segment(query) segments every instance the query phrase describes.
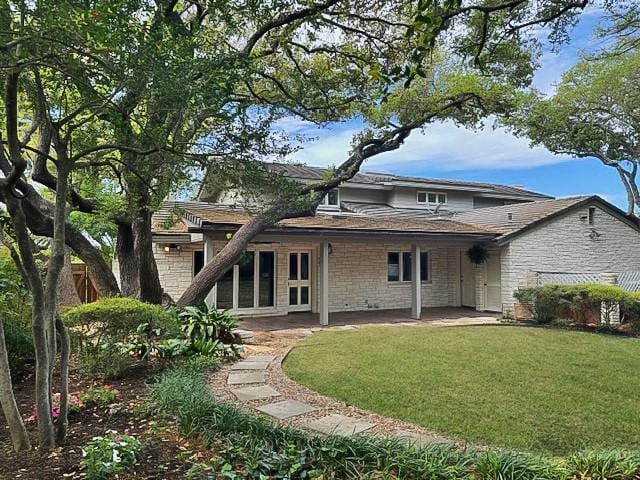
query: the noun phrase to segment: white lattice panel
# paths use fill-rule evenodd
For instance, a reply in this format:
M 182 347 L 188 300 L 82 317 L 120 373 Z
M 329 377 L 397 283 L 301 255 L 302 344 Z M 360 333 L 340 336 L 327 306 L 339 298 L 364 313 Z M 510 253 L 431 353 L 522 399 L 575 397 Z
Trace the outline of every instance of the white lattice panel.
M 553 284 L 569 285 L 599 283 L 599 275 L 590 273 L 580 273 L 558 272 L 538 272 L 538 285 Z
M 618 286 L 630 292 L 635 292 L 640 291 L 640 271 L 630 271 L 621 273 L 618 277 Z

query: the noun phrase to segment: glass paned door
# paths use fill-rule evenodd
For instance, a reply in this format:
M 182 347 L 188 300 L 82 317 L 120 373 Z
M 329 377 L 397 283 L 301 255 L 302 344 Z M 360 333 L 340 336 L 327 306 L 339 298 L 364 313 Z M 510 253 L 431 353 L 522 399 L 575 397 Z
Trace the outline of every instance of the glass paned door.
M 217 283 L 216 292 L 216 309 L 231 309 L 235 310 L 271 307 L 275 306 L 275 275 L 276 271 L 275 258 L 275 251 L 246 251 L 237 264 L 227 271 Z
M 310 301 L 311 297 L 310 290 L 310 252 L 291 252 L 289 255 L 289 276 L 288 280 L 289 296 L 289 311 L 302 311 L 310 309 Z

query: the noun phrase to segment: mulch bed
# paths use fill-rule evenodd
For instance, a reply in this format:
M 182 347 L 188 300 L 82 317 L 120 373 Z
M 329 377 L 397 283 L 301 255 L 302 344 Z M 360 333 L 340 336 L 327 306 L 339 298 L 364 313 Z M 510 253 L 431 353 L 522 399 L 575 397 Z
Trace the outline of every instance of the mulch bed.
M 13 451 L 5 421 L 0 408 L 0 480 L 11 479 L 56 479 L 85 477 L 79 465 L 82 458 L 82 446 L 94 437 L 104 435 L 108 429 L 123 432 L 127 428 L 131 434 L 142 440 L 145 445 L 139 457 L 139 461 L 124 474 L 119 474 L 118 479 L 162 479 L 185 478 L 185 473 L 195 461 L 211 458 L 212 454 L 200 445 L 182 439 L 177 435 L 175 426 L 162 419 L 151 416 L 146 418 L 139 407 L 145 405 L 146 385 L 158 370 L 159 365 L 145 365 L 134 369 L 124 379 L 105 382 L 93 382 L 72 377 L 72 391 L 83 391 L 93 385 L 107 384 L 120 391 L 116 403 L 108 407 L 86 405 L 77 413 L 70 415 L 68 435 L 64 446 L 51 452 L 41 452 L 37 450 L 17 454 Z M 34 397 L 34 376 L 28 375 L 14 387 L 18 404 L 25 419 L 30 416 Z M 36 421 L 29 421 L 27 426 L 32 438 L 32 445 L 37 445 Z

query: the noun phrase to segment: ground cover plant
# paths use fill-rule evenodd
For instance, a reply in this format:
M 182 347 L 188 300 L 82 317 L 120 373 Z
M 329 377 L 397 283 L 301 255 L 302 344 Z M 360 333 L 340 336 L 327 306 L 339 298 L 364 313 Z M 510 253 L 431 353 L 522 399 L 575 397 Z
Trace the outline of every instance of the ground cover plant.
M 339 479 L 345 478 L 456 479 L 481 480 L 487 479 L 559 480 L 580 479 L 605 480 L 631 480 L 640 475 L 640 456 L 636 453 L 617 450 L 585 451 L 572 454 L 564 458 L 548 458 L 503 450 L 489 449 L 485 451 L 470 449 L 458 449 L 444 445 L 434 445 L 419 449 L 395 440 L 359 436 L 347 437 L 313 436 L 298 430 L 278 426 L 263 417 L 255 417 L 232 406 L 216 400 L 207 384 L 207 373 L 218 365 L 209 360 L 197 359 L 162 374 L 156 383 L 151 385 L 151 398 L 158 412 L 175 417 L 182 433 L 188 437 L 200 438 L 216 445 L 218 453 L 212 460 L 195 464 L 191 471 L 197 478 L 304 479 L 308 478 Z
M 640 367 L 640 341 L 630 338 L 581 332 L 514 326 L 484 326 L 441 328 L 397 328 L 377 327 L 345 332 L 321 332 L 306 339 L 291 351 L 284 365 L 285 372 L 293 379 L 319 392 L 368 410 L 421 425 L 452 438 L 523 451 L 562 455 L 585 448 L 640 448 L 640 413 L 637 408 L 637 393 L 640 389 L 640 379 L 634 374 Z

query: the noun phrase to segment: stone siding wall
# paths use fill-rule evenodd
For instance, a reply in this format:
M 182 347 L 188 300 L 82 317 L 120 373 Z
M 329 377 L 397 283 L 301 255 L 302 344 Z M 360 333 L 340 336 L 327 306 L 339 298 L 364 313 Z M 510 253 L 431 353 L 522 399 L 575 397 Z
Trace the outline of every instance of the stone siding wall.
M 512 310 L 514 306 L 513 291 L 520 287 L 527 285 L 527 274 L 531 271 L 590 273 L 619 273 L 627 271 L 640 270 L 640 232 L 606 211 L 596 206 L 593 226 L 587 222 L 588 206 L 584 208 L 570 212 L 524 234 L 516 238 L 503 250 L 502 291 L 502 302 L 505 310 Z

